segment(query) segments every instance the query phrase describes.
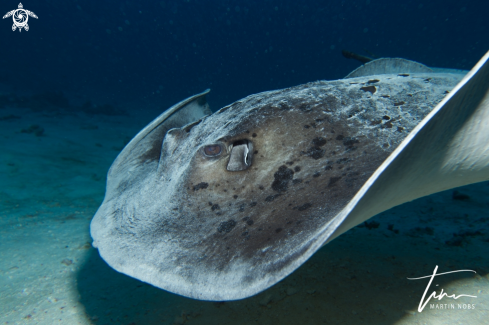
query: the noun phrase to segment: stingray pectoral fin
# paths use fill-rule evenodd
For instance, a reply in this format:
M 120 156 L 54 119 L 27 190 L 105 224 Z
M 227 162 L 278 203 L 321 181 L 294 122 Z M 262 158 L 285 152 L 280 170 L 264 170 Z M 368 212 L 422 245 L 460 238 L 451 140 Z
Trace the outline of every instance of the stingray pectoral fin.
M 355 226 L 375 215 L 390 208 L 433 193 L 473 183 L 489 180 L 489 51 L 452 91 L 421 122 L 375 172 L 356 195 L 331 224 L 326 227 L 325 231 L 329 241 Z
M 366 76 L 385 74 L 398 74 L 421 73 L 430 73 L 434 71 L 426 66 L 420 63 L 413 61 L 400 58 L 381 58 L 374 60 L 370 61 L 359 67 L 347 75 L 344 79 Z
M 107 184 L 106 198 L 119 194 L 115 189 L 123 182 L 126 183 L 139 176 L 148 175 L 147 170 L 156 170 L 160 157 L 162 145 L 165 136 L 170 129 L 179 128 L 188 124 L 199 120 L 204 116 L 212 114 L 206 101 L 206 95 L 210 90 L 208 90 L 190 97 L 174 105 L 167 110 L 151 122 L 132 139 L 120 153 L 113 163 L 108 173 Z

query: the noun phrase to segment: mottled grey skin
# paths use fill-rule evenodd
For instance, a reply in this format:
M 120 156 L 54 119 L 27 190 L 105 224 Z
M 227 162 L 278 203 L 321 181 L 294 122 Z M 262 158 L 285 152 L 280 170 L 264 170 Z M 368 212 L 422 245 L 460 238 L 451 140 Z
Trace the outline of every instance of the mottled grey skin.
M 286 89 L 255 94 L 229 105 L 189 126 L 171 129 L 166 135 L 164 123 L 142 139 L 145 143 L 131 145 L 120 154 L 127 158 L 115 162 L 109 173 L 106 198 L 92 222 L 91 233 L 102 257 L 116 270 L 174 293 L 202 300 L 232 300 L 251 296 L 273 285 L 295 270 L 329 239 L 320 232 L 345 206 L 376 169 L 404 138 L 457 83 L 463 75 L 428 73 L 401 76 L 389 74 L 332 81 L 318 81 Z M 255 152 L 251 167 L 244 171 L 230 172 L 226 170 L 232 143 L 244 139 L 252 141 Z M 203 156 L 201 147 L 221 142 L 225 150 L 218 158 Z

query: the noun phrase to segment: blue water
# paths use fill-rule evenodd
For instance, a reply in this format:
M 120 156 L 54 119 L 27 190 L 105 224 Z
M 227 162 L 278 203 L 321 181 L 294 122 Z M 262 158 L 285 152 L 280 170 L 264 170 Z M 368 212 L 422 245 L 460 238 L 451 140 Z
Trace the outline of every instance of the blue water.
M 29 18 L 29 32 L 11 32 L 11 18 L 0 21 L 0 64 L 2 68 L 0 80 L 21 89 L 36 92 L 59 90 L 80 92 L 96 89 L 115 104 L 122 101 L 147 97 L 168 106 L 191 94 L 211 87 L 212 93 L 209 98 L 213 110 L 252 93 L 286 87 L 321 79 L 338 79 L 350 72 L 359 63 L 342 57 L 341 50 L 345 49 L 367 55 L 366 50 L 380 57 L 402 57 L 418 61 L 430 66 L 470 69 L 489 47 L 487 16 L 489 3 L 482 1 L 402 1 L 374 0 L 352 1 L 231 1 L 209 0 L 155 1 L 69 1 L 24 2 L 24 6 L 38 15 L 39 19 Z M 2 1 L 0 9 L 5 12 L 17 8 L 17 1 Z

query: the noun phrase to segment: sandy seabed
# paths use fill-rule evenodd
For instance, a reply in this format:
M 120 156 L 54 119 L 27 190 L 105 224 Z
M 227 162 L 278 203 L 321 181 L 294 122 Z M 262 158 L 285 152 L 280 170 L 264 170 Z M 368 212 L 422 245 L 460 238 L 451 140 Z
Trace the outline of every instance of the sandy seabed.
M 178 296 L 118 273 L 105 264 L 91 244 L 89 223 L 104 196 L 106 171 L 120 150 L 152 117 L 138 115 L 105 116 L 80 113 L 62 114 L 58 111 L 42 112 L 3 108 L 0 112 L 0 324 L 280 324 L 489 324 L 489 182 L 475 184 L 458 189 L 435 194 L 394 208 L 371 219 L 368 224 L 354 228 L 321 249 L 305 264 L 278 284 L 251 298 L 230 302 L 205 302 Z M 467 269 L 478 272 L 462 272 L 436 277 L 428 294 L 441 288 L 450 295 L 469 294 L 477 297 L 432 299 L 422 312 L 418 312 L 418 306 L 429 279 L 413 280 L 406 279 L 432 274 L 438 264 L 438 273 Z

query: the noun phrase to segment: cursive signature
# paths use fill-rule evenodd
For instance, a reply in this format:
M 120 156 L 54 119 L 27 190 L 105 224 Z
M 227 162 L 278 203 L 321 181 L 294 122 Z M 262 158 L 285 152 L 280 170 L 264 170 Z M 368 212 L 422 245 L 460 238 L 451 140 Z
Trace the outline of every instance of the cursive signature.
M 473 270 L 459 270 L 441 273 L 439 274 L 436 273 L 438 269 L 438 265 L 436 265 L 433 274 L 431 275 L 415 278 L 406 278 L 412 280 L 417 280 L 426 278 L 430 278 L 429 282 L 424 292 L 418 307 L 418 312 L 422 312 L 425 307 L 432 298 L 440 300 L 445 297 L 457 299 L 463 296 L 468 297 L 477 298 L 477 296 L 467 295 L 463 294 L 456 296 L 455 294 L 449 295 L 441 290 L 440 294 L 437 296 L 434 290 L 425 302 L 424 300 L 431 284 L 435 276 L 443 275 L 452 273 L 463 272 L 470 272 L 477 273 Z

